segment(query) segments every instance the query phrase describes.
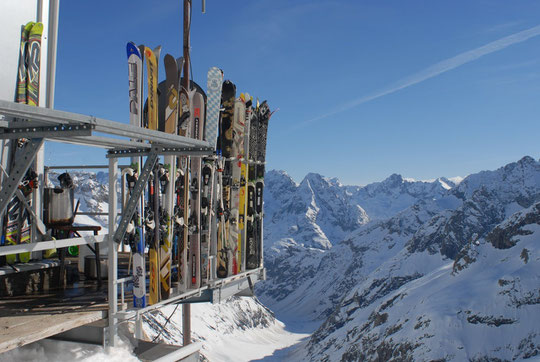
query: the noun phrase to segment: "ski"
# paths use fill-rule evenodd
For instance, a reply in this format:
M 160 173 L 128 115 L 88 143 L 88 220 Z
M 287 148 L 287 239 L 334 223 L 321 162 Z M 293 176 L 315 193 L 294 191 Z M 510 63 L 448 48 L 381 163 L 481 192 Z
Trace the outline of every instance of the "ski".
M 201 175 L 201 203 L 200 207 L 201 243 L 201 285 L 207 284 L 211 277 L 210 254 L 210 249 L 212 230 L 211 221 L 214 215 L 213 208 L 214 165 L 215 165 L 213 158 L 204 158 L 202 164 Z
M 156 303 L 160 300 L 159 296 L 160 292 L 159 281 L 159 252 L 158 254 L 160 236 L 159 215 L 160 217 L 159 202 L 159 181 L 158 168 L 154 168 L 154 180 L 151 181 L 150 192 L 151 197 L 149 200 L 150 208 L 153 218 L 153 233 L 149 247 L 148 257 L 149 257 L 150 278 L 149 287 L 149 304 L 151 305 Z M 148 129 L 158 130 L 158 96 L 157 92 L 158 68 L 158 61 L 161 48 L 159 45 L 153 51 L 148 47 L 144 47 L 144 53 L 146 60 L 147 67 L 148 99 L 147 121 L 146 125 Z
M 135 247 L 132 251 L 133 259 L 133 303 L 135 308 L 142 308 L 146 307 L 146 273 L 145 250 L 145 237 L 142 222 L 144 218 L 143 212 L 144 208 L 144 195 L 141 195 L 135 216 L 135 221 L 137 229 L 137 236 Z M 142 127 L 143 72 L 143 57 L 141 51 L 133 42 L 129 42 L 126 47 L 128 63 L 129 97 L 130 124 L 135 126 Z M 128 184 L 128 189 L 132 190 L 141 171 L 142 158 L 138 157 L 132 157 L 131 160 L 134 175 L 126 176 Z
M 262 254 L 263 222 L 263 194 L 264 186 L 265 164 L 268 123 L 272 114 L 265 100 L 257 109 L 258 116 L 257 135 L 256 173 L 255 194 L 255 213 L 253 229 L 254 229 L 255 241 L 255 252 L 252 258 L 248 262 L 248 268 L 252 269 L 260 266 Z
M 256 166 L 259 116 L 256 108 L 252 115 L 249 126 L 248 165 L 247 205 L 246 206 L 246 247 L 245 257 L 246 269 L 251 269 L 255 268 L 257 257 L 255 226 L 255 202 Z
M 233 267 L 233 259 L 235 260 L 233 253 L 235 248 L 236 240 L 232 246 L 229 242 L 229 227 L 230 225 L 229 216 L 232 170 L 232 162 L 230 158 L 232 154 L 233 140 L 233 130 L 234 108 L 236 93 L 236 86 L 232 82 L 227 80 L 223 83 L 222 92 L 222 105 L 223 111 L 221 116 L 221 120 L 218 139 L 218 145 L 219 151 L 222 157 L 218 171 L 220 173 L 218 177 L 220 181 L 221 196 L 222 205 L 220 205 L 220 219 L 218 237 L 218 258 L 217 277 L 222 278 L 232 275 Z
M 189 189 L 190 181 L 189 156 L 181 156 L 177 162 L 178 167 L 177 198 L 178 212 L 177 223 L 182 225 L 177 234 L 178 244 L 178 273 L 179 287 L 181 291 L 187 291 L 188 287 L 188 239 L 189 231 L 188 227 L 189 205 Z M 178 133 L 183 136 L 190 137 L 191 133 L 191 123 L 189 122 L 190 112 L 190 99 L 186 89 L 181 86 L 179 97 L 179 118 Z M 178 82 L 181 83 L 181 78 Z
M 190 181 L 189 185 L 190 193 L 189 227 L 189 263 L 190 287 L 194 289 L 199 288 L 201 284 L 201 248 L 200 227 L 201 223 L 200 219 L 201 207 L 200 201 L 201 201 L 200 193 L 201 187 L 201 157 L 193 157 L 190 163 Z M 205 116 L 205 96 L 200 88 L 195 90 L 192 103 L 191 128 L 192 132 L 191 137 L 195 139 L 202 140 L 203 136 Z
M 171 270 L 174 222 L 173 221 L 175 194 L 176 156 L 169 155 L 164 157 L 164 162 L 168 170 L 169 181 L 165 192 L 163 221 L 165 222 L 165 230 L 160 247 L 160 267 L 161 295 L 163 299 L 167 299 L 170 295 L 171 281 Z M 164 110 L 164 123 L 163 128 L 166 133 L 177 134 L 178 130 L 178 69 L 176 59 L 168 53 L 164 58 L 164 62 L 166 75 L 166 94 L 162 94 L 166 102 L 166 106 Z
M 161 46 L 157 46 L 153 51 L 148 47 L 144 47 L 144 53 L 146 60 L 147 67 L 148 95 L 148 105 L 147 128 L 154 130 L 158 130 L 158 95 L 157 91 L 158 79 L 158 62 L 161 49 Z
M 40 75 L 41 44 L 41 39 L 43 31 L 43 23 L 36 23 L 31 27 L 28 38 L 28 54 L 27 77 L 27 105 L 39 106 L 39 97 Z
M 21 27 L 21 40 L 20 47 L 19 62 L 17 82 L 17 87 L 16 102 L 27 104 L 27 68 L 28 58 L 27 45 L 30 31 L 35 24 L 35 22 L 29 22 Z
M 238 241 L 238 247 L 240 251 L 239 264 L 240 271 L 245 271 L 246 267 L 246 241 L 247 237 L 246 234 L 247 226 L 246 228 L 248 195 L 248 177 L 249 141 L 250 124 L 253 112 L 252 111 L 252 100 L 248 93 L 244 94 L 241 94 L 241 99 L 245 105 L 245 120 L 243 148 L 242 152 L 241 161 L 240 191 L 239 194 L 239 221 L 238 226 L 239 230 Z
M 232 139 L 233 137 L 232 151 L 230 156 L 231 168 L 230 200 L 229 207 L 229 244 L 233 250 L 233 268 L 232 273 L 236 274 L 240 272 L 242 263 L 241 242 L 239 235 L 240 222 L 239 217 L 241 182 L 241 177 L 244 143 L 244 134 L 246 106 L 244 102 L 241 98 L 236 98 L 234 105 L 234 116 L 232 128 Z M 242 221 L 242 229 L 243 227 L 243 219 Z

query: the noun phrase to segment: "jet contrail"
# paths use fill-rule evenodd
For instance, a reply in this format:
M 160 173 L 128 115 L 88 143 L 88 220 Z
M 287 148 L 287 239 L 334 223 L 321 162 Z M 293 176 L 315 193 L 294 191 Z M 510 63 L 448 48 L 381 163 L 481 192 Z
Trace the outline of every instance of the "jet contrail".
M 421 82 L 475 60 L 483 56 L 503 49 L 511 45 L 525 41 L 529 39 L 540 35 L 540 25 L 502 38 L 489 43 L 485 45 L 457 55 L 437 63 L 421 71 L 401 80 L 389 87 L 373 94 L 362 97 L 344 104 L 340 107 L 334 110 L 303 122 L 299 124 L 294 128 L 298 128 L 310 123 L 339 113 L 353 108 L 359 105 L 392 93 Z

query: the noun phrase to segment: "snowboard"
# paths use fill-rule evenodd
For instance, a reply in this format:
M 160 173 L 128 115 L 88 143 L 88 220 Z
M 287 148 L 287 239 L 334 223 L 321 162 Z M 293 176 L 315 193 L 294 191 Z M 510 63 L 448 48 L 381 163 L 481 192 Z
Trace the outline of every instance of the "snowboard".
M 215 171 L 217 163 L 216 155 L 213 157 L 207 157 L 203 159 L 202 178 L 201 213 L 201 263 L 202 267 L 201 274 L 201 282 L 205 283 L 215 278 L 216 263 L 217 255 L 217 238 L 216 207 L 217 193 L 215 190 L 217 183 L 216 173 Z M 209 69 L 207 76 L 207 105 L 204 138 L 211 145 L 216 147 L 219 125 L 220 113 L 221 95 L 223 79 L 223 73 L 218 67 L 213 67 Z
M 215 147 L 218 135 L 220 111 L 223 77 L 223 73 L 218 67 L 213 67 L 208 71 L 207 78 L 207 118 L 204 136 L 205 140 Z
M 21 26 L 21 31 L 20 48 L 17 81 L 15 102 L 27 104 L 27 64 L 28 60 L 27 53 L 27 43 L 30 30 L 35 23 L 31 22 Z M 15 195 L 10 201 L 6 209 L 5 217 L 3 222 L 2 245 L 13 245 L 17 244 L 18 235 L 17 222 L 20 213 L 22 213 L 22 205 Z M 9 149 L 10 159 L 8 162 L 8 169 L 13 162 L 14 156 L 17 149 L 17 140 L 11 140 Z M 6 262 L 11 265 L 17 261 L 17 254 L 6 255 Z

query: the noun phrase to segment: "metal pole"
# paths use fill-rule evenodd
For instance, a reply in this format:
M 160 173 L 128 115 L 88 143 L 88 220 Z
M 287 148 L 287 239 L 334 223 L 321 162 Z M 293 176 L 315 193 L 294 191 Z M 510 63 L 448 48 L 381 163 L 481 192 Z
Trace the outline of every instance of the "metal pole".
M 182 326 L 183 328 L 183 345 L 185 346 L 190 344 L 191 342 L 191 305 L 190 303 L 186 303 L 184 304 L 183 305 L 183 316 L 182 314 L 183 320 Z
M 38 8 L 37 21 L 43 22 L 43 12 L 48 10 L 48 14 L 46 18 L 48 28 L 47 35 L 47 55 L 45 79 L 45 106 L 52 109 L 54 106 L 54 92 L 56 64 L 57 35 L 58 31 L 59 0 L 48 0 L 48 9 L 44 5 L 44 0 L 38 1 Z M 44 146 L 42 146 L 36 157 L 35 166 L 35 170 L 38 175 L 38 188 L 33 194 L 33 209 L 38 218 L 42 218 L 42 204 L 45 181 L 43 176 L 44 172 Z M 34 224 L 32 227 L 32 234 L 33 242 L 41 241 Z M 32 256 L 41 259 L 41 253 Z
M 189 91 L 189 85 L 190 53 L 190 36 L 191 0 L 184 0 L 183 27 L 183 46 L 184 68 L 183 82 L 182 86 Z M 188 303 L 183 304 L 182 324 L 183 330 L 183 345 L 185 346 L 191 344 L 191 311 L 190 304 Z M 185 187 L 189 187 L 187 184 Z
M 190 44 L 191 8 L 191 0 L 184 0 L 183 33 L 183 58 L 184 56 L 183 82 L 182 86 L 189 91 L 190 65 Z
M 39 0 L 37 1 L 36 18 L 36 22 L 42 22 L 43 18 L 43 0 Z
M 46 90 L 46 108 L 54 108 L 55 82 L 57 48 L 58 30 L 59 6 L 59 0 L 50 0 L 49 9 L 48 43 L 47 59 Z
M 117 246 L 113 238 L 116 228 L 117 202 L 118 202 L 117 192 L 118 172 L 118 158 L 109 158 L 109 225 L 108 244 L 108 296 L 109 300 L 108 325 L 108 347 L 114 347 L 116 343 L 116 320 L 115 316 L 118 310 L 117 276 L 117 256 L 118 258 Z

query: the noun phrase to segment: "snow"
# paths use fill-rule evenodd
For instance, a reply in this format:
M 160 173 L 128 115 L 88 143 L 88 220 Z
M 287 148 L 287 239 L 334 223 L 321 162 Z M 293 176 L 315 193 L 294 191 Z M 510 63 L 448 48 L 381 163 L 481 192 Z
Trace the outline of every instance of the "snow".
M 247 361 L 259 359 L 272 355 L 275 349 L 284 349 L 298 343 L 309 336 L 309 333 L 289 331 L 282 322 L 274 318 L 272 314 L 253 298 L 233 298 L 220 304 L 213 305 L 208 303 L 192 304 L 191 311 L 192 317 L 191 324 L 193 340 L 203 342 L 202 354 L 211 361 Z M 170 344 L 181 344 L 182 319 L 181 308 L 178 308 L 174 314 L 175 306 L 166 306 L 153 318 L 163 324 L 167 317 L 172 315 L 171 319 L 160 336 L 159 341 Z M 145 331 L 149 338 L 154 339 L 160 332 L 152 328 L 154 324 L 147 320 L 144 325 Z
M 211 337 L 211 343 L 203 347 L 203 354 L 211 361 L 248 361 L 262 359 L 272 356 L 275 350 L 281 350 L 297 344 L 308 337 L 309 333 L 295 333 L 287 331 L 283 323 L 279 323 L 268 328 L 255 330 L 249 333 L 239 330 L 232 334 L 221 337 Z
M 53 362 L 70 362 L 74 361 L 87 362 L 135 362 L 140 360 L 131 353 L 131 347 L 120 340 L 119 346 L 106 351 L 100 346 L 79 343 L 55 341 L 55 340 L 44 339 L 40 341 L 0 354 L 0 362 L 11 362 L 15 361 L 20 362 L 48 361 Z

